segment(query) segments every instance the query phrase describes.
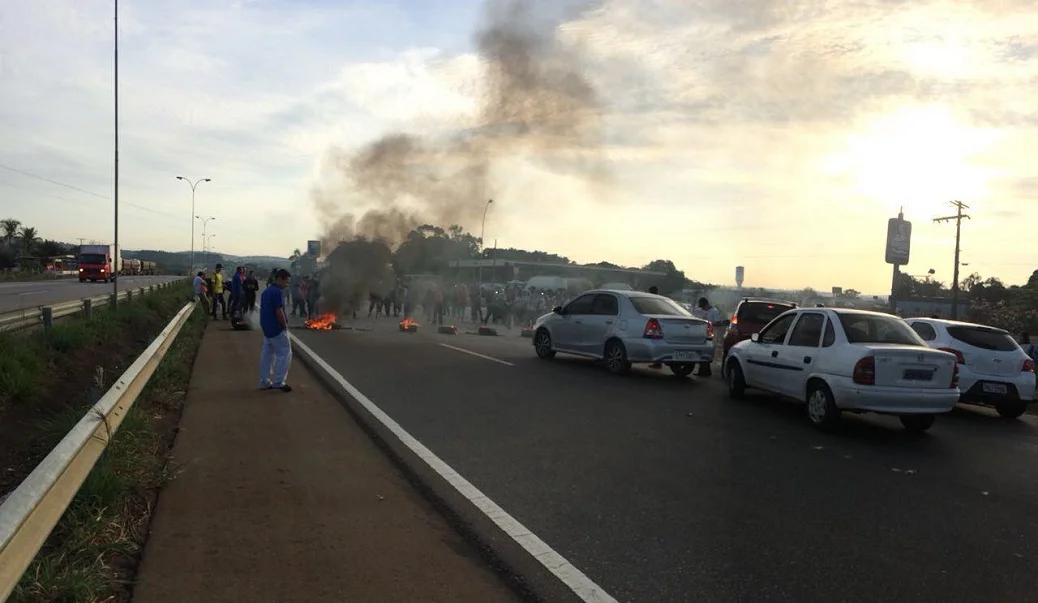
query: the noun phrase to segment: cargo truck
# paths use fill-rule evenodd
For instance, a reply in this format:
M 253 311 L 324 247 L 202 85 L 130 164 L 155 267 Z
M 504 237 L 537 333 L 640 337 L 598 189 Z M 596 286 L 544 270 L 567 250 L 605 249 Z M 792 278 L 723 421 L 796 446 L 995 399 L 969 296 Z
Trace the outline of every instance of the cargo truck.
M 101 281 L 106 283 L 116 280 L 116 276 L 122 271 L 122 261 L 119 253 L 111 244 L 80 245 L 78 260 L 78 274 L 80 282 L 90 281 L 94 282 Z
M 129 276 L 134 276 L 142 274 L 141 270 L 142 262 L 138 259 L 127 258 L 123 260 L 122 270 L 118 274 Z
M 147 261 L 141 260 L 141 274 L 146 275 L 152 275 L 156 274 L 157 267 L 155 262 L 151 261 Z

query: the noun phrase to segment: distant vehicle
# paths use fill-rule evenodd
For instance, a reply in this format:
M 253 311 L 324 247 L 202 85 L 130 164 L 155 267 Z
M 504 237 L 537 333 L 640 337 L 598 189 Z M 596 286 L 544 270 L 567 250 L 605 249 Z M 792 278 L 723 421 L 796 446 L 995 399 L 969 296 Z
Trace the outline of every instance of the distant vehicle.
M 759 332 L 766 325 L 779 315 L 788 310 L 798 308 L 797 304 L 792 302 L 750 297 L 745 297 L 738 303 L 731 319 L 723 340 L 722 361 L 727 358 L 729 350 L 736 344 L 750 338 L 752 333 Z
M 133 276 L 141 274 L 142 261 L 138 259 L 124 259 L 122 269 L 120 272 L 121 275 Z
M 115 280 L 122 269 L 122 261 L 119 253 L 111 244 L 85 244 L 80 246 L 78 261 L 78 274 L 80 283 L 89 280 L 93 282 L 101 281 L 107 283 Z
M 897 415 L 906 429 L 916 432 L 926 431 L 933 425 L 936 415 L 951 411 L 959 398 L 959 369 L 954 354 L 930 348 L 906 322 L 892 315 L 853 309 L 803 308 L 784 312 L 759 331 L 731 348 L 724 369 L 730 397 L 740 399 L 748 388 L 766 391 L 806 403 L 808 420 L 819 428 L 832 428 L 838 424 L 844 411 Z
M 146 275 L 153 275 L 157 273 L 157 266 L 155 262 L 151 261 L 147 261 L 141 260 L 141 274 Z
M 541 317 L 534 323 L 533 347 L 541 359 L 552 359 L 558 352 L 602 360 L 612 374 L 626 374 L 634 363 L 664 363 L 675 374 L 682 377 L 691 374 L 696 363 L 713 361 L 713 325 L 694 316 L 675 302 L 663 296 L 632 291 L 592 290 L 580 295 L 564 306 L 556 306 L 552 312 Z
M 958 321 L 922 318 L 912 318 L 907 320 L 912 329 L 931 347 L 954 354 L 958 361 L 961 396 L 960 402 L 995 406 L 995 410 L 1004 418 L 1016 418 L 1023 414 L 1034 399 L 1036 390 L 1035 363 L 1006 330 L 993 327 Z

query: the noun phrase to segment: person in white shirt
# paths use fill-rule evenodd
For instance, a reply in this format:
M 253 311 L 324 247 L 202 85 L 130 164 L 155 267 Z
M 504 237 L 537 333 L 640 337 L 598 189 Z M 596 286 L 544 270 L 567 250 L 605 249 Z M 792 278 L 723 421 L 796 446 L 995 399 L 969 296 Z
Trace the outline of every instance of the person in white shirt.
M 698 301 L 698 307 L 697 316 L 711 323 L 715 329 L 723 325 L 723 320 L 718 310 L 710 304 L 706 297 L 701 297 Z M 712 375 L 711 366 L 711 362 L 703 362 L 699 364 L 697 376 L 702 377 L 708 377 Z M 715 337 L 715 346 L 717 341 Z

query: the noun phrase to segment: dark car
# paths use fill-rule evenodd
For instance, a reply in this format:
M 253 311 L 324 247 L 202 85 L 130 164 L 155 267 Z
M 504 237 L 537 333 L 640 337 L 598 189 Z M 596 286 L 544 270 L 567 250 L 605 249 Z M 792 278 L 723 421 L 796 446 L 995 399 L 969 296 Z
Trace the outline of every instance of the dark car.
M 730 348 L 739 342 L 750 338 L 753 333 L 758 332 L 773 319 L 785 311 L 796 308 L 797 304 L 791 302 L 756 298 L 744 298 L 738 304 L 732 317 L 723 341 L 723 353 L 722 358 L 726 359 Z

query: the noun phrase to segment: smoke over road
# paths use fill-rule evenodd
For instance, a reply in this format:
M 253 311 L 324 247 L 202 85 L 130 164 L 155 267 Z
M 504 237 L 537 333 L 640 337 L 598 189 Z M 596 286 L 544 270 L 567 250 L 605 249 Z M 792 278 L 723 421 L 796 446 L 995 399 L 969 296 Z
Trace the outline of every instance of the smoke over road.
M 578 57 L 562 46 L 556 38 L 557 19 L 537 13 L 529 0 L 489 0 L 483 23 L 473 36 L 481 61 L 480 108 L 470 123 L 460 123 L 454 132 L 435 138 L 397 132 L 386 135 L 355 151 L 335 149 L 328 153 L 324 169 L 332 184 L 315 187 L 311 195 L 320 220 L 328 226 L 321 237 L 326 250 L 358 237 L 383 240 L 390 248 L 402 242 L 410 231 L 421 224 L 460 225 L 471 231 L 481 218 L 485 202 L 496 193 L 490 174 L 497 161 L 518 156 L 550 158 L 553 171 L 569 164 L 571 173 L 585 177 L 588 183 L 600 183 L 608 173 L 596 152 L 601 138 L 599 98 L 583 72 Z M 335 273 L 378 274 L 385 264 L 374 266 L 367 262 L 385 262 L 384 253 L 361 253 L 361 247 L 349 247 L 327 258 Z M 321 290 L 341 300 L 364 296 L 359 290 L 333 292 L 326 286 Z M 341 281 L 352 288 L 371 289 L 378 285 L 353 277 Z

